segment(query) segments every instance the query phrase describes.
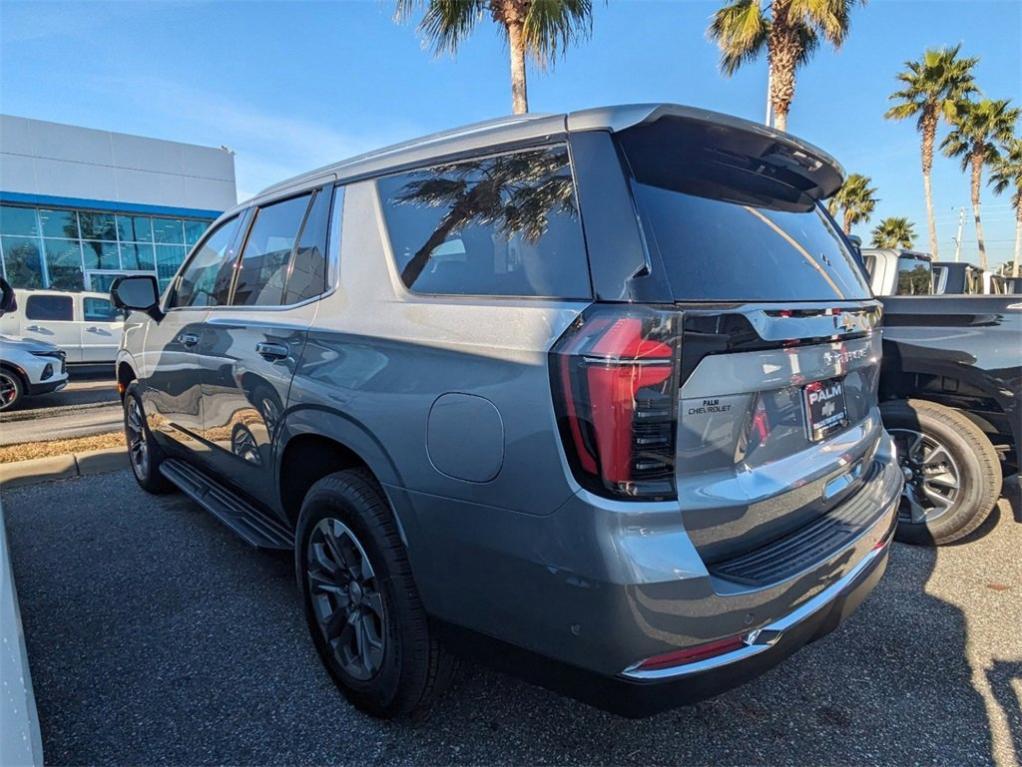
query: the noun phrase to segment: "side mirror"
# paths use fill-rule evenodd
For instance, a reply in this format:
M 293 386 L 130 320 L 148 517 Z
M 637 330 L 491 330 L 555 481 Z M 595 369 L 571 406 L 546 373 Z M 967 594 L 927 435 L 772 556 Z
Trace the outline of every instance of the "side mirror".
M 158 286 L 156 278 L 150 275 L 133 275 L 118 277 L 113 283 L 111 289 L 111 297 L 115 306 L 121 309 L 142 311 L 158 322 L 164 317 L 163 313 L 159 307 L 159 297 Z
M 4 278 L 0 277 L 0 316 L 6 313 L 16 311 L 17 307 L 17 302 L 15 293 L 13 288 Z

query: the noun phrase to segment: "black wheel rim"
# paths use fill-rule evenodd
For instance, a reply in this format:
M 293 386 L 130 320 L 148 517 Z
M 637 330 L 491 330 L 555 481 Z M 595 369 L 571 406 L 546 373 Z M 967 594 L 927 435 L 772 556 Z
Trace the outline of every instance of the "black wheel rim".
M 344 673 L 357 680 L 369 680 L 381 669 L 385 652 L 386 618 L 384 602 L 374 569 L 360 542 L 344 523 L 334 518 L 327 518 L 320 521 L 312 531 L 307 547 L 307 578 L 312 607 L 319 630 L 334 660 Z
M 11 376 L 5 373 L 0 373 L 0 410 L 5 409 L 15 402 L 18 392 L 16 383 Z
M 905 484 L 899 510 L 899 520 L 916 524 L 922 524 L 931 522 L 947 513 L 959 499 L 961 475 L 958 466 L 947 447 L 931 434 L 900 428 L 891 428 L 890 432 L 897 446 L 899 463 L 905 478 Z
M 147 477 L 149 464 L 148 447 L 146 439 L 144 424 L 144 417 L 138 401 L 135 397 L 127 397 L 125 404 L 125 431 L 130 463 L 137 477 L 144 479 Z

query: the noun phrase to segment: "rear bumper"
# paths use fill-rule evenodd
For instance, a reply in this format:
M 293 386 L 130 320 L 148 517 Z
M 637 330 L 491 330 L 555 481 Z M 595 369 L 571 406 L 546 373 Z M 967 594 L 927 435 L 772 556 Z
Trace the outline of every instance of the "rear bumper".
M 542 517 L 507 513 L 489 507 L 388 489 L 397 509 L 415 508 L 403 517 L 417 583 L 428 611 L 439 620 L 500 640 L 529 655 L 508 670 L 606 709 L 628 715 L 641 715 L 711 696 L 764 672 L 810 641 L 831 630 L 863 600 L 884 572 L 903 480 L 888 436 L 882 433 L 874 456 L 879 468 L 846 504 L 866 505 L 875 512 L 839 547 L 804 560 L 779 579 L 759 584 L 728 580 L 707 567 L 688 534 L 678 502 L 639 504 L 609 501 L 579 491 L 554 513 Z M 733 637 L 749 638 L 738 650 L 708 660 L 648 673 L 637 668 L 646 659 Z M 498 655 L 511 657 L 507 646 Z
M 893 534 L 893 528 L 879 545 L 842 578 L 793 611 L 749 634 L 745 647 L 709 659 L 675 667 L 645 671 L 633 667 L 625 670 L 614 682 L 614 695 L 605 699 L 612 704 L 604 707 L 626 716 L 645 716 L 673 707 L 711 697 L 759 676 L 804 646 L 829 633 L 856 610 L 877 584 L 886 570 Z

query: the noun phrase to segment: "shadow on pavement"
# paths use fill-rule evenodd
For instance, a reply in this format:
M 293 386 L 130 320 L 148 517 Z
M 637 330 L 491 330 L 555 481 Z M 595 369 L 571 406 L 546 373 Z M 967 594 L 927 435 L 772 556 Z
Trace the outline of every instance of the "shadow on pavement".
M 289 557 L 259 555 L 181 495 L 158 497 L 143 495 L 127 472 L 5 491 L 3 500 L 48 763 L 288 764 L 838 764 L 983 764 L 992 762 L 990 725 L 966 658 L 966 621 L 960 609 L 925 592 L 939 557 L 933 550 L 896 545 L 887 577 L 847 624 L 754 682 L 709 701 L 640 721 L 621 719 L 475 665 L 423 723 L 383 723 L 359 714 L 339 695 L 315 656 L 300 609 Z M 991 685 L 1006 706 L 1018 664 L 1004 664 L 991 670 Z

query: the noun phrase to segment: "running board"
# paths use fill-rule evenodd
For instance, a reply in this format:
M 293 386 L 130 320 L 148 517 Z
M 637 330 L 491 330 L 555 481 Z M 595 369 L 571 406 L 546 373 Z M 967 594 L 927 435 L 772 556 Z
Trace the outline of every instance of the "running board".
M 168 458 L 161 462 L 159 469 L 161 474 L 252 546 L 265 549 L 291 550 L 293 546 L 293 533 L 284 524 L 240 497 L 234 492 L 204 473 L 181 460 Z

